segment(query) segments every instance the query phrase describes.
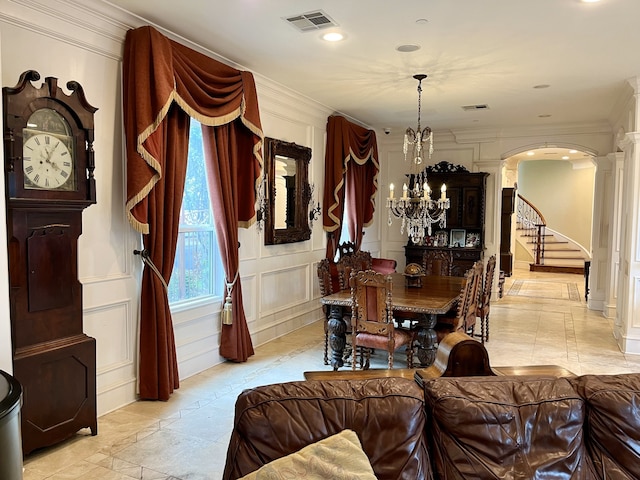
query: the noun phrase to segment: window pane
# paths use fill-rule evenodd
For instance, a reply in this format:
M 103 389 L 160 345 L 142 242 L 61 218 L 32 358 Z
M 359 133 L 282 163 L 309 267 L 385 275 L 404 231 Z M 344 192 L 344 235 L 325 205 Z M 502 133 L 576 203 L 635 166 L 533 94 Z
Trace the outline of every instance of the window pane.
M 219 253 L 213 223 L 213 216 L 211 211 L 205 170 L 201 128 L 197 121 L 191 120 L 188 164 L 180 216 L 179 233 L 173 272 L 169 285 L 169 302 L 174 303 L 219 294 L 217 286 L 220 268 Z
M 215 241 L 211 231 L 192 231 L 179 233 L 178 243 L 174 268 L 169 287 L 169 299 L 170 303 L 183 300 L 192 299 L 213 294 L 211 265 L 212 247 Z

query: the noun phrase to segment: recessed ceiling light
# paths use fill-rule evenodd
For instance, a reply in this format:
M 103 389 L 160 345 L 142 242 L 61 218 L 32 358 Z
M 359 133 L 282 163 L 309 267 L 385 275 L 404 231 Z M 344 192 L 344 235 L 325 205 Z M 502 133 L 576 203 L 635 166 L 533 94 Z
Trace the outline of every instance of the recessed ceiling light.
M 412 52 L 419 50 L 421 48 L 419 45 L 413 44 L 404 44 L 406 45 L 401 45 L 397 47 L 396 48 L 397 51 L 405 53 Z
M 428 20 L 424 18 L 419 18 L 421 19 L 417 19 L 415 23 L 419 25 L 424 25 L 428 23 Z
M 601 0 L 581 0 L 583 4 L 584 3 L 596 3 L 600 1 Z
M 536 153 L 533 151 L 528 151 L 527 154 L 528 156 L 532 156 Z
M 334 42 L 340 41 L 344 39 L 344 35 L 338 32 L 330 32 L 322 35 L 322 37 L 325 41 Z
M 577 153 L 577 150 L 573 149 L 568 151 L 570 152 L 569 153 L 573 154 Z
M 569 160 L 569 156 L 565 156 L 567 155 L 560 157 L 564 160 Z

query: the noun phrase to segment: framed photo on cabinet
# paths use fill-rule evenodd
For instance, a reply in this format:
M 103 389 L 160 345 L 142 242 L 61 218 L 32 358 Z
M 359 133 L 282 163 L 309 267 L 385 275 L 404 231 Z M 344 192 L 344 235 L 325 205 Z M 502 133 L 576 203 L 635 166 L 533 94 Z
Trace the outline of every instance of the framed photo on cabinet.
M 470 247 L 475 248 L 479 247 L 480 243 L 480 235 L 475 232 L 471 232 L 466 234 L 466 247 Z
M 466 231 L 463 229 L 452 229 L 450 232 L 449 247 L 464 247 L 466 243 Z

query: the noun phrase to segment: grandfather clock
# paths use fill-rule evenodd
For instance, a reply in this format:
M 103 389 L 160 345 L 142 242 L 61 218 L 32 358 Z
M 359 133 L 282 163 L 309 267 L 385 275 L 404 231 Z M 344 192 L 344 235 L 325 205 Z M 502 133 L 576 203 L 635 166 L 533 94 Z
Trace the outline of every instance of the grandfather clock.
M 82 230 L 82 211 L 96 201 L 93 148 L 95 108 L 87 102 L 82 87 L 76 82 L 66 83 L 71 95 L 64 94 L 54 77 L 47 77 L 38 89 L 31 83 L 40 79 L 38 72 L 30 70 L 22 73 L 16 86 L 3 88 L 5 179 L 11 325 L 14 375 L 23 387 L 22 428 L 23 450 L 25 455 L 37 448 L 52 445 L 71 436 L 83 428 L 89 428 L 93 435 L 97 434 L 96 389 L 96 341 L 83 333 L 82 287 L 78 279 L 77 260 L 77 242 Z

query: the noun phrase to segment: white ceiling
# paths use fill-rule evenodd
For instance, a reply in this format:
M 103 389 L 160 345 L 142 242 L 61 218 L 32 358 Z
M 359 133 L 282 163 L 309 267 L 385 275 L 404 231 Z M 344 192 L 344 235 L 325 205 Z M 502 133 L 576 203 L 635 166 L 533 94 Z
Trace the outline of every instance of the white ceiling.
M 531 127 L 570 123 L 608 123 L 617 102 L 629 87 L 625 80 L 640 74 L 640 0 L 605 0 L 590 4 L 575 0 L 164 0 L 111 0 L 107 1 L 217 53 L 247 69 L 286 86 L 375 129 L 391 128 L 395 134 L 417 123 L 417 81 L 412 78 L 415 73 L 425 73 L 422 98 L 422 126 L 429 125 L 436 133 L 456 129 Z M 321 9 L 339 25 L 335 29 L 347 35 L 344 41 L 332 44 L 320 39 L 327 30 L 300 33 L 283 18 Z M 412 53 L 397 52 L 397 45 L 416 44 L 422 48 Z M 487 104 L 486 111 L 464 111 L 461 106 Z M 550 85 L 546 88 L 533 88 L 537 85 Z

